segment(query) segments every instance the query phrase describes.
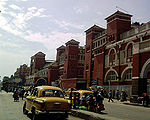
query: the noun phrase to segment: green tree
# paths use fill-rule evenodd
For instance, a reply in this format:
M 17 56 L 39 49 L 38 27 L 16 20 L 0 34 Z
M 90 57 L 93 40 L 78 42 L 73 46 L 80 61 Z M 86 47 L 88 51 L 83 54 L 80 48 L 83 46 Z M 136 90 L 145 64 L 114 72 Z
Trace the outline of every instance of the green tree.
M 10 78 L 8 76 L 4 76 L 3 79 L 2 86 L 3 84 L 3 89 L 7 91 L 8 89 L 8 87 L 10 83 Z

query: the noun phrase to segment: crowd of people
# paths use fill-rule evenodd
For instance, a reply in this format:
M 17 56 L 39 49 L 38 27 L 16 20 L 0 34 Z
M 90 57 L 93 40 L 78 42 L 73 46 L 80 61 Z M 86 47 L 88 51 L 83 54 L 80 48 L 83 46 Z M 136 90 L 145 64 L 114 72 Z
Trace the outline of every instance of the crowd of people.
M 20 97 L 23 101 L 23 98 L 29 95 L 30 92 L 31 94 L 31 92 L 33 88 L 34 87 L 29 87 L 29 89 L 28 90 L 24 90 L 26 89 L 22 87 L 20 88 L 21 87 L 18 87 L 14 88 L 12 92 L 13 92 L 13 96 L 14 102 L 18 102 Z
M 81 97 L 79 93 L 74 92 L 73 94 L 71 89 L 70 96 L 71 97 L 69 97 L 71 101 L 71 107 L 75 109 L 79 108 L 83 108 L 83 106 L 86 110 L 93 111 L 97 111 L 98 109 L 96 108 L 100 107 L 98 108 L 102 108 L 98 110 L 100 111 L 105 109 L 104 108 L 103 102 L 104 98 L 101 94 L 100 92 L 97 92 L 99 91 L 93 93 L 93 94 L 91 93 L 85 94 Z
M 107 98 L 108 100 L 108 102 L 114 102 L 113 98 L 114 99 L 115 99 L 122 102 L 125 101 L 127 101 L 127 97 L 128 97 L 127 93 L 125 91 L 121 91 L 117 90 L 115 92 L 111 90 L 107 93 L 104 89 L 100 89 L 102 90 L 93 91 L 93 94 L 90 94 L 86 95 L 88 94 L 83 95 L 80 99 L 80 94 L 76 93 L 75 91 L 73 94 L 71 89 L 70 96 L 71 97 L 69 97 L 72 102 L 71 105 L 72 103 L 72 108 L 76 108 L 75 109 L 82 107 L 80 106 L 84 106 L 88 110 L 92 111 L 96 111 L 97 106 L 98 107 L 100 107 L 104 110 L 105 109 L 104 106 L 103 102 L 104 98 Z
M 117 99 L 119 101 L 120 99 L 121 102 L 126 101 L 127 101 L 127 97 L 128 97 L 127 93 L 125 91 L 121 91 L 121 92 L 118 90 L 117 89 L 113 95 L 113 93 L 111 89 L 108 94 L 108 102 L 112 101 L 113 103 L 113 99 Z
M 83 106 L 89 110 L 92 111 L 97 111 L 95 110 L 97 107 L 101 107 L 104 111 L 104 106 L 103 102 L 104 98 L 107 98 L 108 100 L 108 102 L 114 102 L 113 98 L 114 99 L 115 99 L 122 102 L 125 101 L 127 101 L 127 98 L 128 96 L 126 92 L 122 90 L 123 91 L 115 90 L 112 91 L 111 89 L 109 92 L 107 92 L 103 89 L 98 90 L 94 91 L 93 90 L 93 94 L 86 94 L 81 97 L 80 94 L 76 93 L 77 92 L 73 93 L 71 92 L 75 90 L 73 89 L 72 88 L 69 96 L 70 101 L 71 99 L 71 104 L 72 108 L 78 108 L 82 106 L 83 108 Z M 34 87 L 32 86 L 27 90 L 26 90 L 23 88 L 19 88 L 17 87 L 13 89 L 13 96 L 14 102 L 20 101 L 19 100 L 20 97 L 23 101 L 23 98 L 29 95 Z M 138 101 L 142 101 L 140 102 L 144 105 L 143 106 L 147 107 L 149 104 L 149 96 L 145 93 L 144 92 L 142 97 L 139 97 Z
M 21 89 L 15 88 L 13 94 L 14 102 L 15 102 L 19 101 L 19 97 L 23 100 L 24 95 L 25 91 L 22 87 Z

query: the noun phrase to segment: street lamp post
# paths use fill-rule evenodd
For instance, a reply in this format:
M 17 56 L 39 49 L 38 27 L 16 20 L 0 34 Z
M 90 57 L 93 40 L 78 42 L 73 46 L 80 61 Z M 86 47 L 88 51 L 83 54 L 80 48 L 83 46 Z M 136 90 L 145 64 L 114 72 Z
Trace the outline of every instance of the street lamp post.
M 1 75 L 0 78 L 0 93 L 1 91 L 1 84 L 2 86 L 1 79 Z
M 110 88 L 111 82 L 112 81 L 108 80 L 109 88 L 109 92 L 110 90 Z

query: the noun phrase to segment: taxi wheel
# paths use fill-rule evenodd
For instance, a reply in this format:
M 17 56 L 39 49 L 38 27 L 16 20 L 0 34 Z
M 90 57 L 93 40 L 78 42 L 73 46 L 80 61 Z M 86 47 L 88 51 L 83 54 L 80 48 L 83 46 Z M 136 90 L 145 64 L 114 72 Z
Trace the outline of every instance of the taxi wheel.
M 32 112 L 32 120 L 39 120 L 39 116 L 35 113 L 35 109 L 33 109 Z
M 38 118 L 36 114 L 32 114 L 32 120 L 38 120 Z
M 64 117 L 67 118 L 68 118 L 68 113 L 65 113 Z
M 26 109 L 26 103 L 24 103 L 23 110 L 23 114 L 27 115 L 28 113 L 28 111 Z

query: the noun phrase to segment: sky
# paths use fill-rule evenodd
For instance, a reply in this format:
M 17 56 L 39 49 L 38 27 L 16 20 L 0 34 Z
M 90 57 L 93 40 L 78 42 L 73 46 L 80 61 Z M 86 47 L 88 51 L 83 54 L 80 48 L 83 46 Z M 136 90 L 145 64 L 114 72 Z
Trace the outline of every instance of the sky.
M 85 46 L 85 30 L 96 24 L 101 27 L 106 28 L 106 23 L 105 18 L 112 14 L 118 10 L 133 15 L 132 22 L 136 22 L 137 21 L 141 23 L 145 23 L 150 21 L 150 0 L 0 0 L 0 61 L 0 72 L 1 80 L 5 76 L 9 76 L 13 75 L 17 68 L 21 65 L 25 64 L 30 65 L 31 56 L 35 55 L 36 53 L 41 51 L 46 54 L 46 60 L 56 60 L 56 49 L 62 45 L 65 45 L 66 42 L 72 39 L 80 42 L 80 46 Z

